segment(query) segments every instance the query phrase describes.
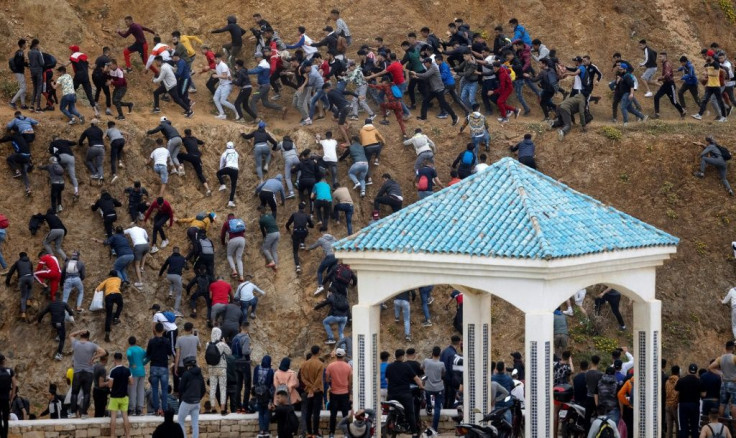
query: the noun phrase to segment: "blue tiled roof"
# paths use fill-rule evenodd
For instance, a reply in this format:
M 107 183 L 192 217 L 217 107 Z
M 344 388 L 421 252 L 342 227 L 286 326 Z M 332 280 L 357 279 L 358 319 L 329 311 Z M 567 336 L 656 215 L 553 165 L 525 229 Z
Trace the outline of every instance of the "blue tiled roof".
M 610 207 L 510 158 L 503 158 L 487 169 L 379 221 L 370 225 L 354 235 L 341 240 L 334 245 L 337 251 L 377 251 L 415 253 L 451 254 L 547 260 L 619 250 L 659 246 L 676 246 L 679 239 L 635 218 Z

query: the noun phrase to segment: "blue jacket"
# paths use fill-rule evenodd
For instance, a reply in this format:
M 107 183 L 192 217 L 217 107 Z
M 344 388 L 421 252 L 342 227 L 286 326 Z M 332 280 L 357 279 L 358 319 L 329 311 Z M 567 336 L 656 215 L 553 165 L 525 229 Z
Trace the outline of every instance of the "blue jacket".
M 453 76 L 450 68 L 447 63 L 444 62 L 439 65 L 439 68 L 443 84 L 446 86 L 455 86 L 455 80 Z
M 37 125 L 38 121 L 28 117 L 24 116 L 18 116 L 20 117 L 15 117 L 12 121 L 7 124 L 7 129 L 11 131 L 14 127 L 21 133 L 28 131 L 33 131 L 33 126 Z
M 110 246 L 115 252 L 118 257 L 126 255 L 132 255 L 133 252 L 127 239 L 124 234 L 120 233 L 115 233 L 105 241 L 105 244 Z
M 190 80 L 191 72 L 189 65 L 185 60 L 180 58 L 181 59 L 177 62 L 175 76 L 178 81 Z
M 259 65 L 254 68 L 247 71 L 248 74 L 253 74 L 257 75 L 257 81 L 258 85 L 266 85 L 270 83 L 270 66 L 266 67 Z
M 682 76 L 682 78 L 685 84 L 690 85 L 697 85 L 698 82 L 696 73 L 694 67 L 690 61 L 688 61 L 685 66 L 682 66 L 676 70 L 679 71 L 683 71 L 687 72 Z
M 526 30 L 522 25 L 516 25 L 515 29 L 514 30 L 514 36 L 511 41 L 520 40 L 521 40 L 526 44 L 530 46 L 532 45 L 532 41 L 530 36 Z

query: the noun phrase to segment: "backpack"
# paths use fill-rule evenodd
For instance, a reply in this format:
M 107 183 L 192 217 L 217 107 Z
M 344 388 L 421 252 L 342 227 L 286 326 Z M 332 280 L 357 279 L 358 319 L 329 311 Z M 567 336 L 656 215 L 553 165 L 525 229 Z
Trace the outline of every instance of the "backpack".
M 206 212 L 200 212 L 195 216 L 196 220 L 201 221 L 203 221 L 208 215 L 208 213 Z
M 44 62 L 44 70 L 52 69 L 56 67 L 57 63 L 57 62 L 56 58 L 52 55 L 47 53 L 42 53 L 42 55 Z
M 5 215 L 1 214 L 0 215 L 0 229 L 5 229 L 9 227 L 9 220 Z
M 729 150 L 726 148 L 722 146 L 717 144 L 716 146 L 717 146 L 719 150 L 724 161 L 728 161 L 731 160 L 732 156 Z M 0 228 L 2 228 L 2 222 L 0 222 Z
M 206 349 L 205 354 L 205 360 L 208 365 L 212 366 L 216 366 L 220 363 L 222 355 L 217 347 L 217 343 L 213 342 L 209 342 Z
M 461 160 L 463 165 L 468 166 L 472 165 L 474 157 L 474 153 L 471 151 L 467 150 L 463 152 L 462 160 Z
M 74 259 L 70 260 L 69 261 L 66 268 L 66 273 L 67 275 L 72 274 L 78 274 L 79 272 L 78 264 L 78 260 L 72 260 Z
M 175 323 L 176 319 L 176 316 L 174 312 L 170 311 L 162 311 L 164 312 L 160 312 L 166 319 L 169 323 Z
M 228 223 L 230 231 L 230 232 L 235 233 L 244 232 L 246 228 L 245 224 L 243 220 L 239 218 L 233 218 L 235 219 L 230 219 Z
M 616 436 L 616 432 L 612 426 L 608 423 L 609 417 L 604 417 L 598 430 L 594 436 L 597 438 L 613 438 Z
M 426 175 L 420 175 L 419 179 L 416 185 L 418 191 L 427 191 L 429 186 L 429 180 Z
M 333 299 L 333 306 L 337 311 L 342 312 L 347 312 L 349 309 L 349 303 L 346 296 L 340 293 L 332 293 Z
M 340 264 L 337 268 L 335 275 L 335 279 L 340 282 L 345 284 L 349 284 L 352 280 L 353 276 L 353 273 L 349 266 L 345 264 Z
M 250 339 L 249 335 L 244 335 L 246 336 L 234 337 L 231 348 L 233 356 L 237 358 L 242 358 L 250 355 L 251 351 L 250 344 Z
M 553 375 L 553 381 L 555 385 L 564 384 L 568 383 L 568 379 L 571 373 L 571 367 L 567 364 L 562 364 L 558 362 L 554 364 L 553 370 L 554 368 Z
M 724 425 L 722 424 L 721 423 L 721 427 L 718 433 L 716 434 L 712 427 L 711 428 L 710 424 L 706 425 L 711 432 L 711 438 L 724 438 L 724 434 L 723 433 L 724 429 Z
M 471 136 L 476 137 L 483 136 L 485 133 L 485 119 L 482 115 L 478 117 L 472 115 L 468 115 L 468 124 Z
M 199 240 L 200 250 L 200 254 L 203 255 L 214 255 L 214 249 L 212 241 L 210 239 L 204 238 L 206 239 L 201 239 Z
M 12 73 L 16 73 L 17 72 L 15 62 L 15 58 L 14 56 L 9 58 L 8 63 L 9 68 Z
M 270 369 L 259 367 L 259 371 L 254 387 L 255 393 L 259 400 L 264 401 L 270 399 L 272 390 L 272 386 L 267 385 L 268 372 L 271 371 Z
M 395 85 L 391 85 L 391 92 L 394 98 L 395 97 L 397 99 L 401 99 L 403 98 L 403 94 L 401 89 L 397 85 L 393 84 Z
M 338 52 L 344 55 L 348 47 L 347 40 L 343 35 L 339 35 L 337 39 L 337 45 L 336 47 Z

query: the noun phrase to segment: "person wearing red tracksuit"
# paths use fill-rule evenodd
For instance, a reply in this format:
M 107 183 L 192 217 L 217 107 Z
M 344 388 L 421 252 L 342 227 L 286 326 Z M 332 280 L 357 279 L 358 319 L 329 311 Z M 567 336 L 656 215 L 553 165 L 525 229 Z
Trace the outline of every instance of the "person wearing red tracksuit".
M 495 90 L 489 91 L 489 96 L 493 96 L 495 94 L 497 98 L 497 104 L 501 117 L 498 118 L 499 122 L 503 123 L 508 122 L 508 117 L 509 113 L 513 113 L 517 118 L 520 110 L 505 104 L 513 90 L 513 84 L 508 71 L 500 62 L 496 61 L 493 64 L 493 69 L 497 76 L 499 81 L 499 87 Z
M 148 45 L 144 33 L 144 31 L 151 33 L 155 35 L 155 31 L 134 22 L 131 16 L 125 17 L 125 22 L 128 27 L 127 31 L 116 30 L 120 36 L 125 38 L 132 34 L 136 41 L 130 46 L 125 49 L 123 53 L 126 64 L 126 68 L 130 73 L 131 69 L 130 53 L 137 52 L 141 55 L 142 62 L 145 63 L 147 59 Z
M 40 284 L 49 289 L 51 302 L 55 301 L 56 292 L 57 292 L 61 278 L 61 269 L 58 259 L 54 256 L 45 252 L 40 257 L 38 264 L 34 273 L 34 277 Z M 48 280 L 48 284 L 47 286 L 44 280 Z
M 404 125 L 403 110 L 401 100 L 393 95 L 391 88 L 393 84 L 391 81 L 391 75 L 385 76 L 380 84 L 374 84 L 368 83 L 368 86 L 383 92 L 385 99 L 380 105 L 381 111 L 384 117 L 380 123 L 384 125 L 388 125 L 387 115 L 388 111 L 393 111 L 402 133 L 403 139 L 407 139 L 405 123 Z

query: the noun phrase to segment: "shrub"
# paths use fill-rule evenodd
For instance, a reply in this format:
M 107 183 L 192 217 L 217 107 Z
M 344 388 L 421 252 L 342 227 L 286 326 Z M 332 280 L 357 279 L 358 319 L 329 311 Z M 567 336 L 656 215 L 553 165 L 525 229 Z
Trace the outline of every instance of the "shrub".
M 622 133 L 619 129 L 612 126 L 604 126 L 601 131 L 602 135 L 606 138 L 613 141 L 617 141 L 621 139 L 623 135 Z

